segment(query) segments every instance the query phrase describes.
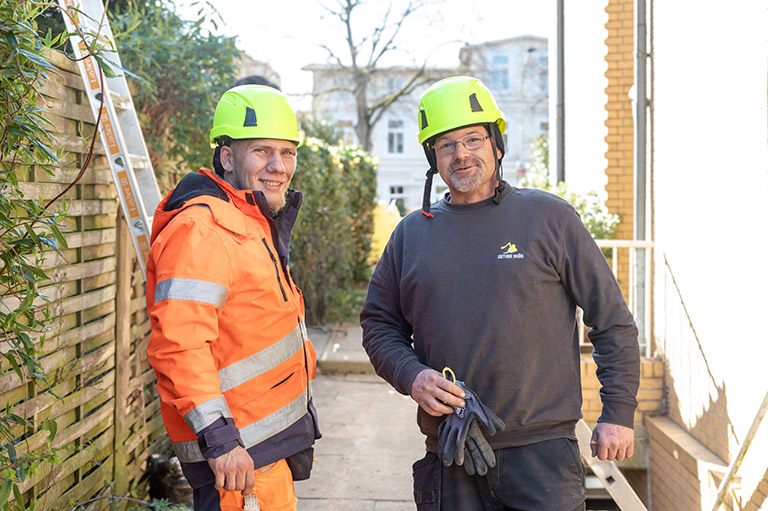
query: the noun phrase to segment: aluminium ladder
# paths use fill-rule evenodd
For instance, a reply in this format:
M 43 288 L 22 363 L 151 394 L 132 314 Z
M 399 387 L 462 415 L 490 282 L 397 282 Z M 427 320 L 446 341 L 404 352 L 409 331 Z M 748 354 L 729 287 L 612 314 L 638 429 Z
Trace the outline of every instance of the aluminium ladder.
M 119 197 L 142 273 L 145 277 L 153 214 L 161 196 L 129 89 L 115 45 L 113 35 L 104 11 L 102 0 L 58 0 L 59 5 L 70 13 L 78 25 L 76 27 L 65 13 L 63 16 L 70 40 L 95 121 L 99 121 L 99 131 Z M 89 53 L 88 44 L 93 44 L 94 38 L 104 59 L 118 67 L 119 76 L 110 78 L 101 75 L 97 62 Z M 78 27 L 88 40 L 84 41 L 78 32 Z

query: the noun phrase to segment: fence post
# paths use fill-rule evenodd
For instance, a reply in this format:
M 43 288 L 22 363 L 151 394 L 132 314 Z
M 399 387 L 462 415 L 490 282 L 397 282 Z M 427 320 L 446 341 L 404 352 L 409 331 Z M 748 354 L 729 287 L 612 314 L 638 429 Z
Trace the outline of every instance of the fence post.
M 117 277 L 115 337 L 116 342 L 115 357 L 115 380 L 114 455 L 113 480 L 115 485 L 114 490 L 115 495 L 126 495 L 129 489 L 126 461 L 125 441 L 128 435 L 126 407 L 129 390 L 129 382 L 131 374 L 130 356 L 131 334 L 131 281 L 133 261 L 133 248 L 131 238 L 123 211 L 119 207 L 117 226 L 117 265 L 116 269 Z

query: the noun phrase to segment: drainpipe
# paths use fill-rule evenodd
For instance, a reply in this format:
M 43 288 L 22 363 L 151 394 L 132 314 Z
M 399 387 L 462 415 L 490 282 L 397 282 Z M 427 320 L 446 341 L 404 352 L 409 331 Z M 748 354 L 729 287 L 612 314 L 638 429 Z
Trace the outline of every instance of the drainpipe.
M 635 16 L 635 60 L 634 83 L 634 163 L 633 167 L 634 181 L 634 240 L 649 240 L 649 232 L 647 218 L 647 186 L 646 139 L 648 102 L 647 98 L 646 75 L 648 55 L 646 45 L 646 0 L 635 0 L 634 6 Z M 650 356 L 650 267 L 649 248 L 638 249 L 636 260 L 636 281 L 634 302 L 636 306 L 636 320 L 640 340 L 646 346 L 643 355 Z
M 555 64 L 550 66 L 550 93 L 550 108 L 550 115 L 553 119 L 554 128 L 550 141 L 550 163 L 554 165 L 554 173 L 550 172 L 550 183 L 555 179 L 555 184 L 565 180 L 565 107 L 564 91 L 564 0 L 556 0 L 556 24 L 554 45 L 550 45 L 550 62 Z
M 646 117 L 647 110 L 646 71 L 647 58 L 646 39 L 646 0 L 635 0 L 635 17 L 636 21 L 635 68 L 634 78 L 635 90 L 635 106 L 634 155 L 635 159 L 634 164 L 635 197 L 634 236 L 636 240 L 647 240 L 646 211 Z

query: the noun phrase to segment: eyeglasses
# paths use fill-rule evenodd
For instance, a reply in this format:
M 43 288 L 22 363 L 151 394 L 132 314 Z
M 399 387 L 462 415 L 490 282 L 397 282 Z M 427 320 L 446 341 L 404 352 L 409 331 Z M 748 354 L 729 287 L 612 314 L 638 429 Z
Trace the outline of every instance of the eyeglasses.
M 454 154 L 458 143 L 463 145 L 466 150 L 476 150 L 482 148 L 485 144 L 485 140 L 491 138 L 489 136 L 470 135 L 457 141 L 446 141 L 438 142 L 435 147 L 436 153 L 445 156 Z

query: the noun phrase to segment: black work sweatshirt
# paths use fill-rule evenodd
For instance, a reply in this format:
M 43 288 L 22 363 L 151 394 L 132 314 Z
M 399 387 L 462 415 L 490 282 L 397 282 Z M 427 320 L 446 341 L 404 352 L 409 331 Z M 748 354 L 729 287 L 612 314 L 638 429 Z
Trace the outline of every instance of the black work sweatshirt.
M 506 430 L 489 439 L 494 448 L 517 446 L 559 437 L 574 438 L 574 424 L 581 416 L 582 403 L 576 305 L 584 310 L 584 322 L 590 326 L 603 409 L 600 421 L 632 427 L 639 380 L 639 350 L 635 323 L 608 264 L 574 209 L 565 201 L 544 191 L 506 187 L 498 205 L 490 199 L 468 205 L 454 204 L 445 198 L 432 207 L 433 219 L 416 212 L 409 215 L 395 229 L 374 271 L 361 315 L 364 346 L 378 374 L 403 394 L 408 394 L 416 374 L 428 367 L 441 371 L 447 365 L 481 400 L 506 422 Z M 427 438 L 427 450 L 436 450 L 438 427 L 443 417 L 433 417 L 418 409 L 418 424 Z

